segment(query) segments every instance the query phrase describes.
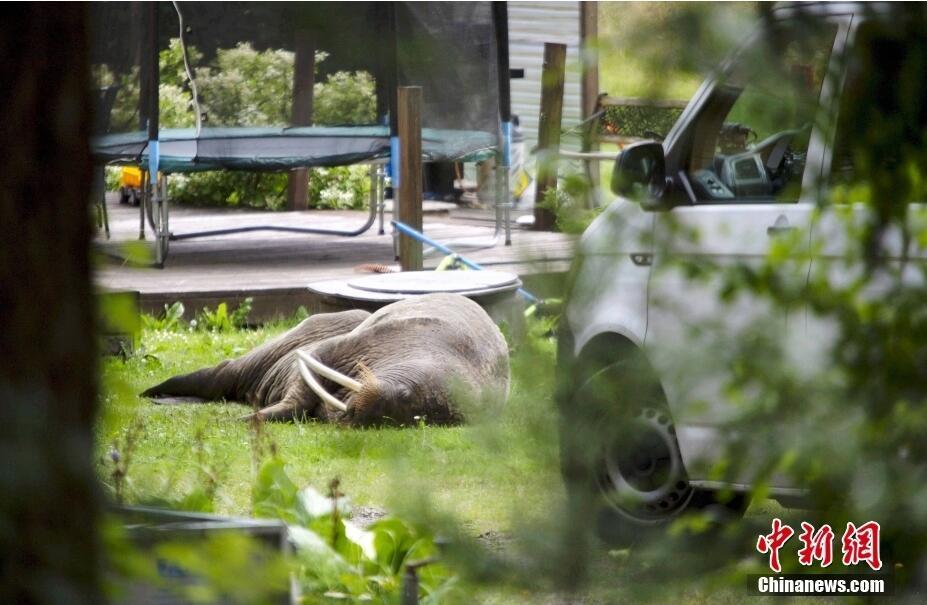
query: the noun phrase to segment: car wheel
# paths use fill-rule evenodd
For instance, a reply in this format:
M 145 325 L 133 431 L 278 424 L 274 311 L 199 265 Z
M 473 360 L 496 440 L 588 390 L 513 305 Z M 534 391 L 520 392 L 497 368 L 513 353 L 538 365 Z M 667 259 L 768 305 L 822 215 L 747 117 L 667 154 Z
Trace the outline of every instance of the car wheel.
M 581 416 L 584 435 L 564 435 L 562 443 L 575 451 L 563 453 L 572 461 L 574 471 L 578 460 L 583 469 L 583 481 L 589 484 L 579 487 L 596 500 L 596 528 L 599 536 L 612 545 L 622 547 L 634 545 L 642 540 L 662 534 L 668 524 L 685 512 L 707 509 L 719 523 L 741 515 L 746 507 L 746 498 L 737 497 L 725 503 L 718 502 L 713 492 L 699 489 L 690 484 L 676 436 L 675 428 L 659 383 L 640 356 L 636 358 L 615 362 L 595 372 L 590 372 L 573 394 L 568 408 L 573 416 Z M 568 423 L 563 430 L 573 432 Z

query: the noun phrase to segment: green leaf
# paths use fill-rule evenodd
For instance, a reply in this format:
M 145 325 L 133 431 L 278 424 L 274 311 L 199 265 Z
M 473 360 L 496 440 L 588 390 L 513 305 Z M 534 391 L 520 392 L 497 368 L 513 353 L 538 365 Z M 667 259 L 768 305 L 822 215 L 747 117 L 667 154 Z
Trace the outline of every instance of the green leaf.
M 297 519 L 296 509 L 297 505 L 297 487 L 288 476 L 285 469 L 285 464 L 280 458 L 272 458 L 262 464 L 258 472 L 252 491 L 252 506 L 255 517 L 275 518 L 294 523 Z

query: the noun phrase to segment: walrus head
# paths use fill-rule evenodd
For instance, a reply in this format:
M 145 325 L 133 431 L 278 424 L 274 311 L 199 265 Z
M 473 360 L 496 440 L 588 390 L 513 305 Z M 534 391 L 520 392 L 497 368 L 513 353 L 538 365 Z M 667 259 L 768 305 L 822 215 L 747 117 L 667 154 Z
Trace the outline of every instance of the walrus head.
M 452 381 L 448 384 L 439 385 L 437 368 L 431 368 L 421 362 L 405 367 L 401 365 L 393 367 L 381 378 L 359 361 L 355 366 L 356 379 L 325 364 L 309 352 L 300 349 L 296 354 L 296 368 L 305 383 L 332 415 L 354 424 L 370 424 L 388 422 L 407 424 L 412 422 L 418 417 L 426 417 L 429 422 L 444 424 L 461 421 L 458 413 L 449 409 L 446 390 L 452 386 Z M 326 390 L 319 376 L 345 389 L 347 395 L 344 400 L 339 399 Z M 448 375 L 446 369 L 441 373 Z M 430 387 L 423 389 L 422 384 Z M 436 375 L 428 376 L 433 371 Z

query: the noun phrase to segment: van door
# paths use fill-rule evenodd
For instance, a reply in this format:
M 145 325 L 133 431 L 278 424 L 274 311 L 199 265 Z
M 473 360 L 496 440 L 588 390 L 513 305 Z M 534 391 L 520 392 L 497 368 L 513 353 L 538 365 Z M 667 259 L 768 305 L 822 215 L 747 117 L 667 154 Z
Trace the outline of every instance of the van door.
M 786 41 L 773 46 L 766 37 L 757 37 L 710 89 L 686 125 L 677 126 L 667 154 L 667 167 L 682 204 L 656 216 L 654 231 L 654 266 L 648 296 L 648 329 L 644 347 L 661 378 L 691 479 L 704 479 L 707 466 L 695 464 L 697 460 L 709 462 L 724 437 L 717 429 L 730 419 L 733 408 L 722 394 L 735 363 L 757 363 L 764 339 L 785 340 L 797 324 L 788 311 L 774 308 L 765 296 L 748 296 L 748 282 L 797 291 L 804 287 L 810 263 L 808 249 L 816 183 L 820 174 L 824 143 L 814 123 L 822 101 L 829 102 L 830 86 L 825 86 L 831 54 L 843 29 L 838 23 L 777 23 Z M 741 287 L 726 288 L 725 280 L 732 280 Z

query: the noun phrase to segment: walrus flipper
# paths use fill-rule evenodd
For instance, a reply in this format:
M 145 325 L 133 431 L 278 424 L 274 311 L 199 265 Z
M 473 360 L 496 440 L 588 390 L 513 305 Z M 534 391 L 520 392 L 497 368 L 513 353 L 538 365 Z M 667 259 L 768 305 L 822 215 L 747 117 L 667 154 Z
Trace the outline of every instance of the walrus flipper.
M 239 394 L 235 392 L 234 374 L 225 370 L 230 361 L 224 361 L 215 366 L 172 377 L 159 384 L 144 391 L 141 395 L 154 400 L 156 403 L 169 404 L 198 403 L 221 400 L 237 400 Z
M 207 403 L 210 401 L 202 397 L 184 396 L 147 396 L 154 403 L 160 405 L 170 405 L 193 404 L 198 404 Z
M 253 420 L 257 419 L 263 421 L 286 421 L 295 419 L 298 411 L 298 407 L 295 402 L 289 401 L 282 401 L 241 417 L 240 420 Z

